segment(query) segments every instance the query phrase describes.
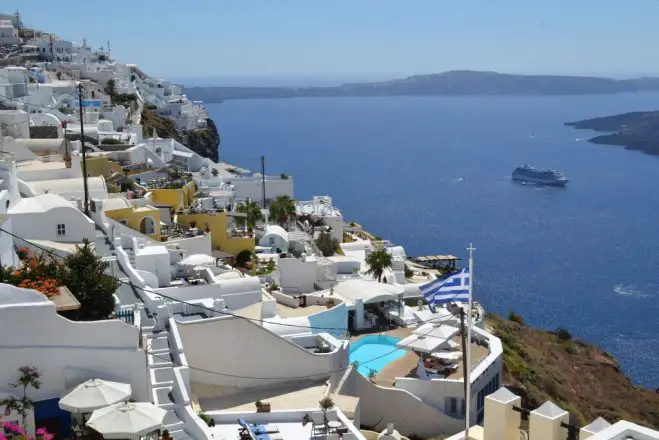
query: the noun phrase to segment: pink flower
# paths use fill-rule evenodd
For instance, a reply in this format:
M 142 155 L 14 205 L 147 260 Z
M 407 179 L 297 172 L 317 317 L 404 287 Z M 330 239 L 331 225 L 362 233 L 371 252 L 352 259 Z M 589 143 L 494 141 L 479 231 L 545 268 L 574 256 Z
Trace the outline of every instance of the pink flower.
M 40 428 L 36 430 L 36 436 L 44 436 L 48 434 L 46 429 L 44 428 Z

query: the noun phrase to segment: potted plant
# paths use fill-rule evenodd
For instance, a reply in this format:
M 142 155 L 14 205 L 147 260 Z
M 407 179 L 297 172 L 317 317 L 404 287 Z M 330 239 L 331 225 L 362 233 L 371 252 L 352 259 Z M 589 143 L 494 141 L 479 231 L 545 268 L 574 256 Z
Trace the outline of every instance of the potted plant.
M 208 223 L 205 223 L 205 231 L 206 233 L 210 233 L 210 227 Z
M 193 228 L 195 228 L 197 226 L 197 222 L 194 220 L 193 219 L 190 223 L 190 227 Z
M 335 302 L 334 298 L 329 298 L 326 304 L 327 309 L 330 309 L 335 306 Z
M 335 404 L 333 400 L 330 396 L 326 396 L 319 401 L 319 405 L 324 415 L 324 422 L 327 429 L 329 421 L 327 417 L 327 411 L 328 411 L 334 408 Z
M 270 408 L 270 403 L 266 402 L 262 402 L 261 400 L 257 400 L 255 403 L 256 408 L 258 413 L 265 412 L 270 412 L 271 406 Z

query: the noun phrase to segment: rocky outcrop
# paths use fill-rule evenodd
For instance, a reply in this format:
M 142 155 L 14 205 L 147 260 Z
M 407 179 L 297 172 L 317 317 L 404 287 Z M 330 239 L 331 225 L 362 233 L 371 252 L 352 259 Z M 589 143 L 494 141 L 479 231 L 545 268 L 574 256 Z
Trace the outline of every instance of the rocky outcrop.
M 185 145 L 192 150 L 203 157 L 208 158 L 218 163 L 219 155 L 220 136 L 216 126 L 212 119 L 208 118 L 206 128 L 191 130 L 184 134 Z
M 627 149 L 632 150 L 639 150 L 651 155 L 659 155 L 659 111 L 648 111 L 646 112 L 634 112 L 567 123 L 565 125 L 572 126 L 578 129 L 589 129 L 601 132 L 608 132 L 608 134 L 600 135 L 588 140 L 590 142 L 599 144 L 623 146 Z
M 574 338 L 567 330 L 545 331 L 526 326 L 518 315 L 511 314 L 512 321 L 493 315 L 487 316 L 487 326 L 501 339 L 504 349 L 504 385 L 522 397 L 522 405 L 527 408 L 535 408 L 549 400 L 569 411 L 573 422 L 579 424 L 589 422 L 601 416 L 610 422 L 623 419 L 656 428 L 659 427 L 659 394 L 648 389 L 634 385 L 624 374 L 613 356 L 597 347 Z
M 203 128 L 179 132 L 176 128 L 175 124 L 170 120 L 159 116 L 149 109 L 144 108 L 141 120 L 145 138 L 151 138 L 154 128 L 160 138 L 171 138 L 176 140 L 189 148 L 201 156 L 212 160 L 218 162 L 218 151 L 220 143 L 220 135 L 214 122 L 211 118 L 206 119 L 207 124 L 206 128 Z

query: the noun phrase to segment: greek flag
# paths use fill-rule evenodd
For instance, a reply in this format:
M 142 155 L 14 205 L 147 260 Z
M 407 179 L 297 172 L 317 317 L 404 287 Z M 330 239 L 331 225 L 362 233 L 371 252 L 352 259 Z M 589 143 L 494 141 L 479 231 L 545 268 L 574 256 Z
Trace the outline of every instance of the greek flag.
M 421 291 L 428 303 L 436 305 L 456 301 L 468 301 L 469 297 L 469 287 L 470 277 L 468 269 L 462 269 L 461 271 L 452 273 L 436 279 L 424 285 L 420 286 Z

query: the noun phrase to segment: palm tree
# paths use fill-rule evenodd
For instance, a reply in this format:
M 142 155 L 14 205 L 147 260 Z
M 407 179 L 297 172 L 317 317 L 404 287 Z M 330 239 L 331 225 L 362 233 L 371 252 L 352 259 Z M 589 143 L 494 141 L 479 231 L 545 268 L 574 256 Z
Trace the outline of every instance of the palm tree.
M 247 202 L 240 203 L 236 206 L 236 210 L 238 213 L 242 213 L 247 216 L 244 218 L 238 218 L 238 222 L 241 226 L 246 224 L 248 228 L 253 229 L 256 225 L 257 222 L 264 220 L 261 209 L 257 203 L 250 200 L 245 201 Z
M 268 220 L 276 223 L 283 227 L 296 215 L 296 207 L 295 202 L 289 195 L 278 195 L 270 206 Z
M 387 251 L 384 247 L 380 246 L 370 252 L 366 258 L 366 262 L 369 266 L 369 269 L 365 273 L 370 274 L 377 278 L 378 282 L 381 282 L 383 273 L 384 273 L 385 269 L 390 268 L 392 264 L 392 256 Z

